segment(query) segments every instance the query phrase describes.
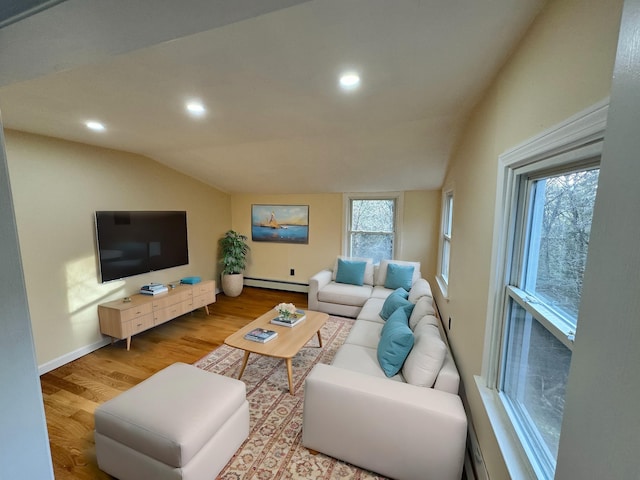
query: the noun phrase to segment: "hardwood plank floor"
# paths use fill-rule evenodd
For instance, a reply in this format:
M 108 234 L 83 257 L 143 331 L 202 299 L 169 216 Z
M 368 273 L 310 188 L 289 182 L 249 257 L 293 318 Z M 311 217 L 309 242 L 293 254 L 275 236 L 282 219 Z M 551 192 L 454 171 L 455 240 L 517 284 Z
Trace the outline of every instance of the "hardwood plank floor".
M 219 293 L 215 303 L 209 306 L 209 316 L 202 309 L 178 318 L 133 337 L 130 351 L 126 350 L 125 342 L 121 341 L 102 348 L 41 376 L 41 383 L 55 475 L 56 480 L 105 480 L 113 478 L 98 469 L 96 460 L 93 436 L 94 422 L 93 413 L 98 405 L 139 383 L 161 369 L 177 361 L 193 363 L 221 345 L 226 337 L 281 302 L 290 302 L 301 308 L 307 308 L 307 294 L 245 287 L 239 297 L 231 298 Z

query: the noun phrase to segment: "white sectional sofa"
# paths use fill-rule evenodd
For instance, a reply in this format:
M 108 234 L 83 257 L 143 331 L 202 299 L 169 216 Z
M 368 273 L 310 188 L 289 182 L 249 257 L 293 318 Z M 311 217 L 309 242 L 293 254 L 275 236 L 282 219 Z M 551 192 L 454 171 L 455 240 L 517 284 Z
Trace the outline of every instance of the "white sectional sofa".
M 338 256 L 333 269 L 322 270 L 310 278 L 308 297 L 308 309 L 316 311 L 321 311 L 329 314 L 353 318 L 357 317 L 367 300 L 372 297 L 383 299 L 393 291 L 384 287 L 387 276 L 387 268 L 389 264 L 414 267 L 412 284 L 421 277 L 420 262 L 395 261 L 382 260 L 379 265 L 374 265 L 373 260 L 366 258 L 353 258 Z M 336 282 L 338 263 L 341 259 L 350 260 L 359 260 L 367 262 L 362 285 L 355 285 Z
M 394 291 L 381 287 L 385 284 L 371 285 L 369 296 L 358 309 L 356 321 L 345 342 L 337 352 L 331 365 L 317 364 L 306 378 L 302 444 L 311 450 L 320 452 L 395 479 L 460 480 L 462 472 L 467 431 L 467 418 L 458 392 L 459 375 L 447 343 L 442 325 L 436 315 L 429 284 L 425 279 L 419 278 L 413 281 L 407 300 L 412 305 L 397 308 L 390 316 L 387 299 Z M 389 377 L 381 365 L 380 355 L 397 345 L 380 336 L 386 324 L 401 318 L 405 319 L 411 332 L 404 336 L 412 336 L 413 344 L 399 371 Z M 315 305 L 336 312 L 354 312 L 355 300 L 337 296 L 340 285 L 334 285 L 332 299 L 347 303 L 320 301 Z M 325 274 L 315 278 L 321 286 Z M 404 310 L 405 317 L 396 310 Z M 381 311 L 390 319 L 382 318 Z

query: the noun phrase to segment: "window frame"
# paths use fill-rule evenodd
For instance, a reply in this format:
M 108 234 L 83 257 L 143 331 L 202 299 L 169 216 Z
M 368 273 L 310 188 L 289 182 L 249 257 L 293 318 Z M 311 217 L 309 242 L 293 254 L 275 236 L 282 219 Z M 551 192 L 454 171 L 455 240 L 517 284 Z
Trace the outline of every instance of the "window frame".
M 351 204 L 352 200 L 392 200 L 395 202 L 392 259 L 401 258 L 403 249 L 402 242 L 402 217 L 404 196 L 403 192 L 385 192 L 383 193 L 345 193 L 343 196 L 343 223 L 342 246 L 342 255 L 350 257 L 351 253 L 350 248 L 351 244 L 350 240 L 351 230 Z
M 523 258 L 520 252 L 513 251 L 523 243 L 513 237 L 517 235 L 515 214 L 518 200 L 520 175 L 535 171 L 551 171 L 558 166 L 564 168 L 572 164 L 577 165 L 591 158 L 602 155 L 603 142 L 608 110 L 608 98 L 516 147 L 499 156 L 494 223 L 494 229 L 483 360 L 481 375 L 473 377 L 496 437 L 508 470 L 513 478 L 545 478 L 544 474 L 530 458 L 531 453 L 518 439 L 516 432 L 517 427 L 512 421 L 500 397 L 501 364 L 507 325 L 504 312 L 508 302 L 506 286 L 509 282 L 509 275 L 516 271 L 522 272 L 520 265 L 513 265 L 514 259 Z M 564 333 L 571 334 L 568 328 Z
M 450 265 L 451 255 L 453 216 L 454 194 L 453 188 L 448 188 L 443 190 L 440 229 L 438 260 L 438 266 L 436 280 L 444 298 L 448 300 L 448 292 L 451 263 Z M 445 263 L 445 255 L 446 257 L 447 273 L 443 272 L 443 267 Z
M 510 349 L 510 331 L 516 327 L 512 308 L 517 308 L 530 316 L 529 322 L 535 322 L 552 336 L 558 344 L 562 344 L 569 352 L 573 352 L 573 346 L 577 324 L 577 316 L 572 319 L 561 309 L 552 305 L 552 301 L 528 290 L 527 285 L 531 280 L 532 273 L 529 268 L 537 266 L 537 255 L 532 255 L 531 246 L 540 226 L 535 217 L 541 214 L 540 206 L 544 199 L 544 191 L 534 187 L 537 181 L 560 175 L 567 175 L 577 171 L 599 169 L 602 148 L 602 142 L 577 148 L 566 154 L 561 154 L 550 159 L 552 163 L 549 168 L 536 169 L 537 162 L 528 165 L 526 169 L 514 169 L 516 196 L 517 200 L 508 214 L 514 217 L 513 232 L 508 232 L 513 241 L 504 286 L 505 301 L 500 314 L 504 333 L 500 352 L 497 393 L 529 457 L 534 459 L 532 465 L 540 478 L 552 478 L 555 470 L 556 458 L 541 435 L 539 423 L 532 418 L 529 406 L 521 403 L 524 399 L 512 398 L 513 392 L 507 393 L 508 384 L 520 390 L 527 385 L 520 380 L 513 384 L 508 380 Z M 533 345 L 523 340 L 522 348 L 528 351 Z M 533 360 L 519 366 L 534 365 L 540 360 Z

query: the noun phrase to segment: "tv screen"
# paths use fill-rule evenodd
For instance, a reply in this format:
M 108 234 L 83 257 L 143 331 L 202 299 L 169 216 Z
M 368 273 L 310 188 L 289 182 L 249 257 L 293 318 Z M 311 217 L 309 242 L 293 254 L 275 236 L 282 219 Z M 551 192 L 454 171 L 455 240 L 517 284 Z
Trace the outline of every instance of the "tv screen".
M 100 273 L 102 283 L 109 281 L 182 265 L 188 264 L 187 220 L 185 211 L 97 211 L 95 216 Z

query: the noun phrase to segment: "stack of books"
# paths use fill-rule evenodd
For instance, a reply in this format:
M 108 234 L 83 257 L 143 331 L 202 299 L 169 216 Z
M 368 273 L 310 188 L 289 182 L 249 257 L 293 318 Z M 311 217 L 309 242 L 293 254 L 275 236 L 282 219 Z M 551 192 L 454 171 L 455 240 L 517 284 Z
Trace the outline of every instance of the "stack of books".
M 305 320 L 307 316 L 303 310 L 296 310 L 296 313 L 291 317 L 285 319 L 279 316 L 272 319 L 270 323 L 281 326 L 292 327 Z
M 168 292 L 168 288 L 164 285 L 155 283 L 150 283 L 152 284 L 147 284 L 142 286 L 140 290 L 140 294 L 151 295 L 156 295 L 161 293 Z
M 247 333 L 244 337 L 245 339 L 262 343 L 265 343 L 277 337 L 277 332 L 272 330 L 268 330 L 263 328 L 256 328 Z

